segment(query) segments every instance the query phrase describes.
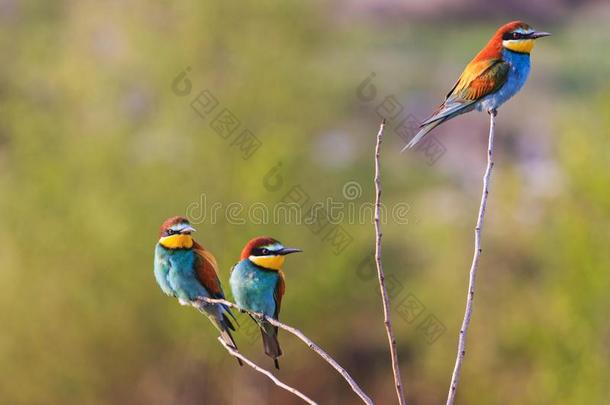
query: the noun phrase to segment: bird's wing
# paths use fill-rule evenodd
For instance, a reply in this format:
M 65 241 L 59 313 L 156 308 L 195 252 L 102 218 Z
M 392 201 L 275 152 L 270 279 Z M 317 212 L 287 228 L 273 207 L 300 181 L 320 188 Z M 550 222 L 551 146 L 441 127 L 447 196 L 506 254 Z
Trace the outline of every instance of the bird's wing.
M 193 251 L 195 254 L 195 260 L 194 264 L 195 268 L 195 275 L 201 284 L 213 298 L 224 298 L 224 294 L 218 276 L 218 265 L 214 256 L 208 251 L 204 249 L 201 245 L 194 243 L 193 247 Z
M 285 292 L 285 286 L 284 275 L 282 271 L 278 271 L 278 279 L 274 293 L 275 307 L 275 311 L 274 318 L 279 320 L 279 315 L 281 304 L 281 302 Z
M 214 256 L 200 245 L 194 241 L 193 247 L 193 251 L 195 254 L 195 260 L 194 264 L 195 268 L 195 274 L 200 283 L 208 292 L 212 298 L 221 299 L 225 299 L 224 293 L 218 276 L 218 265 Z M 224 304 L 220 304 L 222 307 L 225 314 L 223 317 L 227 327 L 235 331 L 235 329 L 226 315 L 227 314 L 237 321 L 234 315 L 228 306 Z
M 498 90 L 507 81 L 510 64 L 501 58 L 478 61 L 474 61 L 469 64 L 451 92 L 448 95 L 447 99 L 455 98 L 463 100 L 476 101 Z
M 471 110 L 476 102 L 482 98 L 498 90 L 506 81 L 508 77 L 509 67 L 509 63 L 500 58 L 475 61 L 469 63 L 460 77 L 448 93 L 444 102 L 435 113 L 421 124 L 422 127 L 439 120 Z

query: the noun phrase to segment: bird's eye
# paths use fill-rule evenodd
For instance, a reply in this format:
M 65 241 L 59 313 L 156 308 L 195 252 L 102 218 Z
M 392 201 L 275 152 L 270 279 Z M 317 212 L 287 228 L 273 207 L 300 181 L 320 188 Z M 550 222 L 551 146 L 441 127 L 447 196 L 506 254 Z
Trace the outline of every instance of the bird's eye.
M 514 39 L 518 39 L 520 38 L 520 34 L 516 32 L 512 33 L 512 38 Z
M 167 232 L 168 235 L 170 236 L 175 234 L 176 232 L 176 231 L 172 229 L 168 229 Z
M 263 255 L 267 255 L 269 254 L 269 250 L 265 248 L 264 247 L 261 251 L 261 252 Z

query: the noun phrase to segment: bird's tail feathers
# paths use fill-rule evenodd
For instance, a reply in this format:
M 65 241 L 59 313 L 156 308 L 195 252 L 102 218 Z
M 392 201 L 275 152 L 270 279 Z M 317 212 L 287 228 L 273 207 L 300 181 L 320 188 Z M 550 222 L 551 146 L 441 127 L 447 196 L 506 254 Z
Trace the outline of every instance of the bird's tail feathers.
M 227 328 L 231 330 L 236 331 L 236 330 L 233 324 L 229 318 L 226 313 L 223 313 L 223 322 L 226 327 Z M 236 320 L 234 321 L 239 325 Z M 232 312 L 231 315 L 233 315 Z
M 210 318 L 219 331 L 221 339 L 230 347 L 237 351 L 239 350 L 232 335 L 230 330 L 236 330 L 227 316 L 223 312 L 222 319 L 210 316 Z M 237 358 L 238 364 L 241 366 L 243 366 L 241 359 Z
M 229 330 L 227 329 L 222 329 L 224 330 L 220 330 L 220 334 L 221 338 L 225 341 L 226 344 L 232 348 L 237 351 L 237 346 Z M 243 362 L 238 358 L 236 358 L 240 366 L 243 366 Z
M 223 316 L 223 317 L 225 321 L 229 326 L 230 330 L 235 330 L 232 323 L 227 315 L 229 315 L 239 327 L 239 323 L 237 319 L 229 307 L 223 304 L 222 307 L 224 311 Z
M 441 119 L 424 125 L 420 130 L 411 140 L 401 151 L 401 153 L 408 149 L 412 148 L 421 141 L 423 137 L 429 133 L 432 130 L 447 120 L 449 118 L 444 118 L 446 119 Z
M 277 338 L 277 328 L 269 325 L 269 327 L 261 328 L 261 331 L 265 354 L 274 359 L 275 369 L 280 369 L 279 364 L 277 358 L 281 356 L 282 352 Z
M 446 104 L 442 105 L 438 111 L 420 125 L 420 130 L 401 151 L 401 153 L 408 149 L 411 149 L 421 141 L 425 135 L 438 126 L 456 116 L 470 111 L 474 109 L 474 102 L 462 103 L 453 102 L 455 103 Z

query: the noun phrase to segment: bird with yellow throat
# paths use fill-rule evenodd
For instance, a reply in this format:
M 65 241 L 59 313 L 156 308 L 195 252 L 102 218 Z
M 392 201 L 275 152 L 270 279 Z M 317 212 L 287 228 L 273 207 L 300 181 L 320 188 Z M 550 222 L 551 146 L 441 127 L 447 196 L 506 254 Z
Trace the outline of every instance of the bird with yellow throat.
M 488 112 L 495 115 L 500 106 L 521 90 L 527 79 L 530 71 L 530 53 L 534 46 L 536 39 L 551 35 L 550 33 L 537 31 L 524 22 L 514 21 L 500 27 L 486 45 L 467 66 L 457 81 L 447 95 L 445 100 L 435 113 L 420 125 L 421 129 L 403 149 L 413 148 L 428 133 L 441 124 L 459 115 L 475 110 Z
M 263 314 L 268 317 L 278 319 L 282 300 L 285 290 L 285 283 L 282 269 L 286 255 L 302 251 L 300 249 L 284 247 L 278 240 L 268 237 L 257 237 L 248 242 L 242 251 L 239 263 L 234 266 L 230 278 L 230 285 L 237 304 L 247 310 Z M 253 320 L 260 326 L 265 353 L 274 360 L 275 367 L 279 369 L 278 359 L 282 353 L 277 337 L 279 329 L 265 320 L 253 317 Z
M 157 282 L 163 292 L 170 296 L 177 298 L 180 304 L 194 307 L 207 316 L 219 331 L 221 337 L 227 345 L 238 350 L 230 331 L 235 329 L 229 317 L 235 317 L 226 305 L 206 302 L 200 298 L 225 299 L 224 293 L 218 276 L 218 267 L 215 257 L 193 239 L 192 234 L 195 230 L 186 218 L 177 216 L 168 219 L 161 225 L 159 239 L 155 249 L 154 264 L 154 274 Z M 238 359 L 239 365 L 243 363 Z

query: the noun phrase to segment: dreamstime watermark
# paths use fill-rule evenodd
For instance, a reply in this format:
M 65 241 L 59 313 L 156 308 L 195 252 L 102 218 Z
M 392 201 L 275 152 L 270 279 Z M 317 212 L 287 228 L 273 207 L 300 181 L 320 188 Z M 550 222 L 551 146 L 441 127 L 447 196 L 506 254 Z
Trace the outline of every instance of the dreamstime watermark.
M 322 241 L 325 249 L 329 249 L 336 256 L 348 251 L 355 239 L 343 225 L 356 225 L 373 224 L 375 207 L 373 202 L 358 202 L 364 192 L 361 184 L 356 181 L 349 181 L 342 185 L 340 198 L 330 197 L 314 200 L 300 183 L 287 184 L 281 169 L 283 163 L 279 162 L 261 178 L 264 189 L 280 198 L 271 203 L 256 202 L 249 204 L 238 202 L 223 203 L 209 200 L 205 193 L 186 207 L 186 215 L 193 224 L 222 222 L 236 225 L 251 224 L 259 225 L 272 224 L 284 224 L 305 225 L 308 230 Z M 209 127 L 221 138 L 226 140 L 231 148 L 238 151 L 244 160 L 250 159 L 262 147 L 262 142 L 248 129 L 243 126 L 241 120 L 207 88 L 201 88 L 193 97 L 193 84 L 189 76 L 192 68 L 188 67 L 175 76 L 170 86 L 172 93 L 181 98 L 189 96 L 189 104 L 198 117 L 205 121 L 209 119 Z M 399 317 L 409 324 L 415 323 L 417 330 L 422 333 L 428 343 L 434 343 L 447 329 L 433 314 L 426 311 L 425 307 L 413 293 L 404 291 L 404 287 L 397 277 L 390 274 L 386 279 L 389 295 Z M 380 221 L 385 224 L 391 222 L 402 225 L 419 222 L 412 214 L 410 205 L 404 201 L 389 206 L 380 204 Z M 390 121 L 399 119 L 404 108 L 391 94 L 375 109 L 378 115 Z M 432 143 L 422 143 L 416 150 L 423 153 L 431 166 L 445 153 L 445 147 L 432 137 Z M 235 326 L 241 338 L 252 344 L 260 334 L 258 325 L 247 318 Z M 363 103 L 371 103 L 376 97 L 377 89 L 371 82 L 376 74 L 372 73 L 358 86 L 357 96 Z M 417 131 L 420 125 L 413 115 L 409 115 L 393 130 L 407 142 Z M 365 282 L 375 277 L 373 255 L 366 256 L 357 270 L 358 277 Z M 220 361 L 226 361 L 229 357 L 224 355 Z M 353 254 L 360 252 L 352 249 Z
M 243 159 L 246 160 L 253 156 L 263 144 L 249 129 L 242 126 L 241 121 L 228 107 L 221 105 L 217 97 L 209 89 L 203 89 L 190 101 L 190 105 L 193 110 L 200 118 L 204 120 L 210 116 L 213 116 L 209 124 L 210 128 L 221 138 L 229 141 L 231 147 L 235 148 L 240 152 Z M 191 96 L 193 85 L 188 75 L 191 71 L 191 67 L 187 67 L 174 78 L 171 85 L 171 89 L 174 94 L 179 97 Z
M 410 114 L 404 114 L 404 107 L 398 100 L 395 95 L 391 94 L 383 99 L 377 106 L 375 110 L 379 117 L 385 119 L 390 124 L 398 122 L 394 127 L 394 131 L 406 144 L 417 134 L 420 129 L 420 123 L 414 115 Z M 433 165 L 445 154 L 446 148 L 437 138 L 428 133 L 415 147 L 415 151 L 423 154 L 428 164 Z M 376 76 L 376 72 L 372 72 L 356 87 L 356 96 L 360 102 L 367 104 L 373 102 L 377 97 L 378 89 L 372 82 Z
M 417 331 L 421 333 L 428 344 L 433 344 L 446 332 L 447 328 L 436 316 L 426 309 L 425 305 L 421 302 L 413 292 L 406 290 L 403 284 L 395 275 L 386 273 L 385 281 L 389 300 L 397 316 L 405 322 L 409 324 L 415 324 Z M 376 280 L 376 275 L 375 252 L 371 250 L 361 261 L 356 270 L 358 278 L 364 281 Z
M 333 254 L 338 255 L 345 251 L 352 243 L 354 239 L 344 226 L 340 224 L 331 224 L 328 219 L 328 213 L 323 209 L 313 210 L 313 204 L 310 205 L 311 195 L 306 191 L 302 185 L 294 182 L 286 191 L 285 184 L 285 178 L 282 172 L 282 162 L 278 162 L 262 177 L 262 186 L 269 192 L 276 195 L 280 190 L 284 190 L 278 202 L 297 204 L 306 214 L 309 219 L 306 227 L 309 232 L 321 240 L 324 244 L 325 248 L 330 248 Z M 352 198 L 351 190 L 353 186 L 347 186 L 347 190 L 343 190 Z
M 213 225 L 221 222 L 233 225 L 243 225 L 247 224 L 262 225 L 274 224 L 315 226 L 322 217 L 328 225 L 358 225 L 373 224 L 375 207 L 373 202 L 357 202 L 362 193 L 362 186 L 353 180 L 344 184 L 342 191 L 343 199 L 337 199 L 331 196 L 306 205 L 310 198 L 299 185 L 293 187 L 278 201 L 269 203 L 260 201 L 251 203 L 235 202 L 225 203 L 211 200 L 206 193 L 201 194 L 199 200 L 191 203 L 187 206 L 186 215 L 193 224 L 207 223 Z M 380 207 L 380 219 L 382 223 L 409 224 L 411 207 L 408 203 L 401 202 L 388 206 L 382 203 Z

